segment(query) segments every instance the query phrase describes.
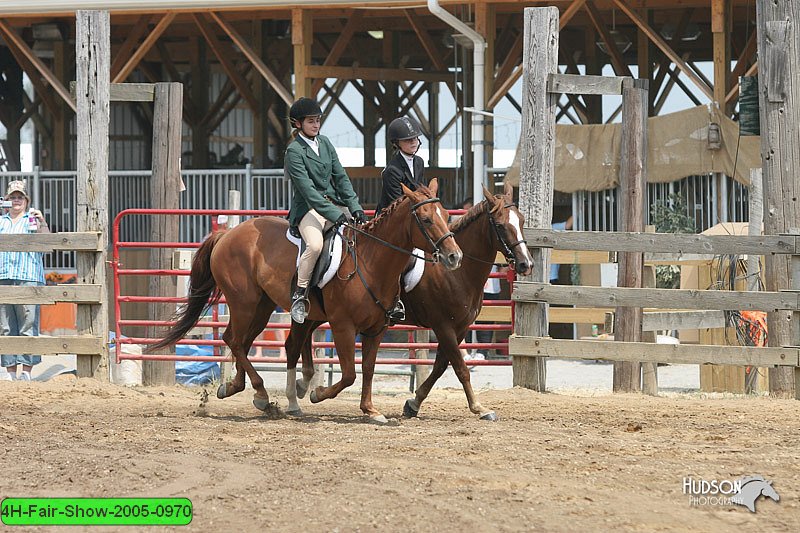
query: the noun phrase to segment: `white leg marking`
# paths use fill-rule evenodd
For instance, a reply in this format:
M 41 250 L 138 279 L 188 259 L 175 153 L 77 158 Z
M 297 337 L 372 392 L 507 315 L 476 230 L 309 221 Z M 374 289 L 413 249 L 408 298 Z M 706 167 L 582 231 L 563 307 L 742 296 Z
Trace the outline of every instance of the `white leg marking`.
M 300 408 L 297 400 L 296 385 L 296 368 L 292 369 L 287 369 L 286 378 L 287 376 L 287 381 L 285 393 L 288 401 L 288 411 L 298 411 Z

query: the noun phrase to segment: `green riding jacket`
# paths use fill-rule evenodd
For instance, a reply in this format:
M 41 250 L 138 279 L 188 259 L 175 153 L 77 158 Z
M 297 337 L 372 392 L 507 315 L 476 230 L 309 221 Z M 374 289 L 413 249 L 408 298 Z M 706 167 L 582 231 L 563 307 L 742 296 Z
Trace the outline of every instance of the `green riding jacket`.
M 330 221 L 335 223 L 342 213 L 334 204 L 347 207 L 351 213 L 362 209 L 357 196 L 353 189 L 349 178 L 339 160 L 335 149 L 327 137 L 318 134 L 319 155 L 298 135 L 288 146 L 285 156 L 285 173 L 291 180 L 294 189 L 291 207 L 289 214 L 289 221 L 292 226 L 297 226 L 308 211 L 313 209 Z

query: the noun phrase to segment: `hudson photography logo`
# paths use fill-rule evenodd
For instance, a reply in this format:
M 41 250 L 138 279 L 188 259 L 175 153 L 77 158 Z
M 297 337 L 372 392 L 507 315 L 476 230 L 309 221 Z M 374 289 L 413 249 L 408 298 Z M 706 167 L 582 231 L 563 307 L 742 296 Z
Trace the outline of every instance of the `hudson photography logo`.
M 770 498 L 776 502 L 780 501 L 780 496 L 772 486 L 772 482 L 759 475 L 741 477 L 735 480 L 723 479 L 708 479 L 688 477 L 683 477 L 683 494 L 689 496 L 689 502 L 691 506 L 729 506 L 740 505 L 745 507 L 751 512 L 756 512 L 756 501 L 762 496 Z

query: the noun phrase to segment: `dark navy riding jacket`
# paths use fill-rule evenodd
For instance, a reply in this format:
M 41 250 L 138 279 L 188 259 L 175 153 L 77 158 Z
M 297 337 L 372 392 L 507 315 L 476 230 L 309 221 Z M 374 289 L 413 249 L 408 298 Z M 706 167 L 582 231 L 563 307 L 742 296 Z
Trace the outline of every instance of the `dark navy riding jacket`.
M 424 163 L 421 157 L 414 156 L 414 173 L 413 177 L 402 153 L 398 150 L 394 157 L 390 160 L 382 173 L 383 185 L 381 197 L 376 209 L 376 217 L 380 211 L 388 206 L 391 202 L 403 195 L 401 184 L 405 184 L 410 190 L 416 190 L 417 186 L 424 183 L 423 175 L 424 171 Z

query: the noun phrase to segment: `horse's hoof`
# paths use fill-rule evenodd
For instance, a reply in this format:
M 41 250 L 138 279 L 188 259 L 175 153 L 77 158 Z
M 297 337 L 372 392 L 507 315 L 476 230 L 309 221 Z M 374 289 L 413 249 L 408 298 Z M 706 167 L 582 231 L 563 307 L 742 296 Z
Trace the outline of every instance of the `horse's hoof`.
M 389 424 L 389 420 L 383 415 L 382 414 L 374 416 L 370 416 L 368 422 L 371 424 L 384 426 Z
M 305 384 L 304 386 L 304 381 L 301 379 L 297 379 L 296 382 L 296 394 L 298 399 L 303 399 L 307 392 L 308 388 Z
M 411 405 L 411 400 L 407 400 L 404 405 L 403 412 L 404 417 L 409 418 L 417 417 L 418 415 L 418 410 L 414 410 L 412 406 Z
M 255 396 L 253 400 L 253 404 L 255 408 L 263 412 L 267 412 L 270 404 L 269 400 L 256 396 Z
M 294 417 L 303 417 L 304 415 L 302 409 L 299 409 L 295 410 L 288 410 L 284 413 L 289 416 Z
M 312 404 L 314 404 L 319 402 L 322 401 L 318 399 L 318 397 L 316 389 L 310 393 L 310 400 Z
M 216 394 L 218 399 L 223 399 L 227 397 L 227 384 L 223 382 L 219 386 Z
M 498 421 L 498 417 L 495 413 L 494 411 L 490 411 L 485 414 L 481 416 L 480 415 L 480 420 L 490 421 L 494 422 Z

